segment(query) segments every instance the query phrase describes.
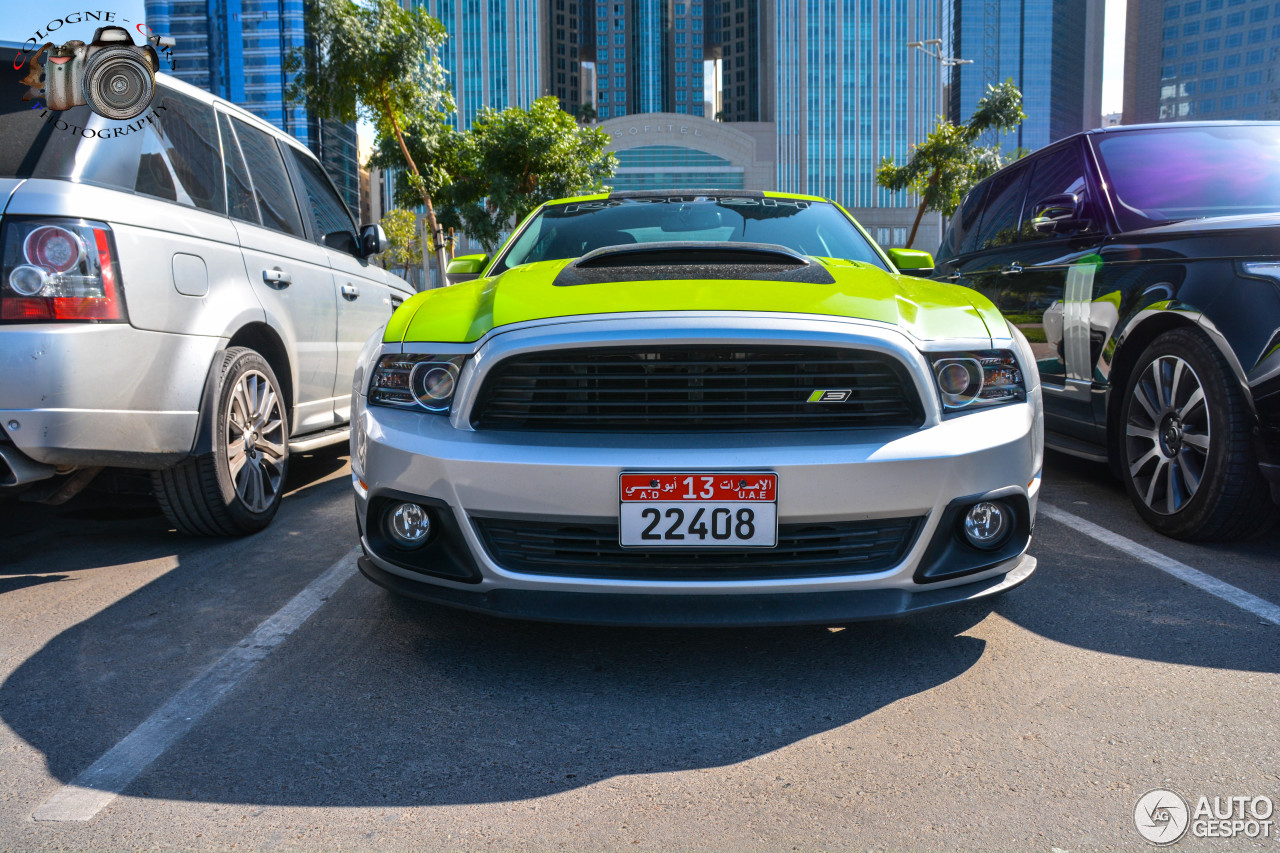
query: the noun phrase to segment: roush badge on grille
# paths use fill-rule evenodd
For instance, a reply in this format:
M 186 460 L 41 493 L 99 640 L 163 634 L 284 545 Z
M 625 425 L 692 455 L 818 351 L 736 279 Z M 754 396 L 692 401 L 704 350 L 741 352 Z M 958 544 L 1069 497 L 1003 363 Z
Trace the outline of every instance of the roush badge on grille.
M 844 402 L 850 397 L 852 393 L 851 389 L 838 389 L 834 390 L 816 390 L 808 397 L 806 402 L 813 403 L 833 403 Z

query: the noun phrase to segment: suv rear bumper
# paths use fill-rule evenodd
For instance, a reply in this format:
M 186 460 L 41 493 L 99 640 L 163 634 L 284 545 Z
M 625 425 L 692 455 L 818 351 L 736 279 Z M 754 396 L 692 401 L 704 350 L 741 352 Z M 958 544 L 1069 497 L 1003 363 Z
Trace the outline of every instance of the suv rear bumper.
M 124 323 L 98 324 L 40 324 L 0 326 L 0 427 L 17 452 L 37 463 L 56 465 L 162 468 L 189 455 L 195 438 L 202 392 L 213 356 L 226 341 L 213 337 L 169 334 L 136 329 Z

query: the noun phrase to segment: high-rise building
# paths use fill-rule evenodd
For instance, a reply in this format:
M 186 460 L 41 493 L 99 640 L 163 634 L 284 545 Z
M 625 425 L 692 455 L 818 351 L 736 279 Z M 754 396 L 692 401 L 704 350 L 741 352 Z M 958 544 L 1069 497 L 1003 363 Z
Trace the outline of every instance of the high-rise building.
M 947 69 L 948 117 L 961 123 L 970 117 L 989 86 L 1011 79 L 1023 94 L 1023 106 L 1027 116 L 1016 131 L 999 139 L 1007 151 L 1018 147 L 1033 150 L 1071 134 L 1100 126 L 1101 116 L 1104 0 L 945 0 L 941 37 L 946 55 L 973 62 Z
M 768 13 L 770 5 L 766 0 L 706 0 L 708 38 L 712 46 L 709 52 L 718 66 L 717 95 L 719 118 L 724 121 L 737 122 L 762 120 L 771 83 L 770 70 L 763 63 L 764 36 L 767 30 L 762 24 L 762 16 Z
M 590 100 L 583 97 L 584 87 L 582 61 L 579 42 L 590 25 L 589 18 L 593 0 L 547 0 L 546 43 L 545 68 L 549 83 L 548 91 L 559 99 L 561 108 L 574 115 L 578 115 L 583 103 Z
M 155 32 L 171 35 L 175 40 L 173 51 L 176 67 L 172 75 L 241 106 L 305 143 L 321 160 L 351 211 L 359 208 L 359 184 L 355 125 L 319 119 L 300 105 L 287 102 L 284 96 L 293 77 L 285 69 L 285 57 L 295 48 L 306 48 L 307 40 L 303 0 L 145 0 L 147 24 Z
M 402 0 L 405 4 L 423 8 L 443 24 L 448 37 L 440 51 L 440 58 L 453 89 L 460 129 L 469 128 L 482 108 L 504 109 L 513 106 L 527 107 L 539 96 L 556 93 L 549 72 L 553 71 L 547 62 L 547 46 L 556 44 L 555 28 L 551 28 L 552 38 L 548 38 L 548 12 L 557 0 Z M 566 66 L 572 57 L 568 48 L 577 48 L 570 40 L 567 9 L 560 14 L 566 14 L 565 38 L 558 42 L 565 47 Z M 578 73 L 567 67 L 565 73 Z
M 584 19 L 589 22 L 583 37 L 583 50 L 592 63 L 596 80 L 594 103 L 599 118 L 606 119 L 635 114 L 664 112 L 699 116 L 704 114 L 704 69 L 706 41 L 704 0 L 599 0 Z M 584 102 L 592 100 L 590 93 L 583 95 Z
M 1126 29 L 1123 122 L 1129 124 L 1176 120 L 1263 120 L 1280 118 L 1280 4 L 1266 0 L 1129 0 Z
M 915 215 L 916 200 L 907 193 L 892 193 L 875 184 L 875 171 L 884 156 L 903 162 L 911 145 L 923 139 L 938 115 L 940 98 L 935 60 L 905 46 L 921 32 L 940 27 L 942 0 L 779 0 L 768 31 L 777 57 L 770 60 L 775 77 L 778 189 L 820 195 L 839 201 L 869 228 L 889 228 L 890 244 L 897 228 L 903 238 Z M 927 218 L 916 245 L 931 246 L 939 243 L 937 216 Z

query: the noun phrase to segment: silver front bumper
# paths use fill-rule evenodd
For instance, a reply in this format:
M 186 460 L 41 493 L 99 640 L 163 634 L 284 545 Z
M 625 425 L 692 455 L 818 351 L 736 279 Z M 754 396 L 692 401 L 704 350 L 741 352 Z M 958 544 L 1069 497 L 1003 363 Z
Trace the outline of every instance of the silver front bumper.
M 352 459 L 358 512 L 364 529 L 370 500 L 381 495 L 419 496 L 444 502 L 450 508 L 481 577 L 477 584 L 463 584 L 406 570 L 369 552 L 376 568 L 407 579 L 480 592 L 495 589 L 654 594 L 804 593 L 879 589 L 920 590 L 913 575 L 937 529 L 943 510 L 957 498 L 992 494 L 1024 496 L 1034 516 L 1042 458 L 1042 419 L 1038 386 L 1030 389 L 1029 402 L 943 419 L 934 400 L 927 364 L 918 347 L 898 332 L 815 320 L 798 320 L 789 334 L 770 333 L 770 342 L 837 343 L 890 350 L 909 364 L 926 402 L 925 425 L 919 429 L 710 434 L 557 434 L 471 430 L 468 409 L 488 367 L 513 350 L 647 340 L 632 324 L 567 323 L 484 340 L 462 376 L 453 418 L 367 405 L 358 392 L 353 409 Z M 498 565 L 486 552 L 470 516 L 538 517 L 550 521 L 616 521 L 619 507 L 618 478 L 625 471 L 769 471 L 779 475 L 779 523 L 839 521 L 916 516 L 926 519 L 914 543 L 899 564 L 881 572 L 834 577 L 720 581 L 625 580 L 521 574 Z M 670 329 L 681 341 L 760 340 L 760 328 Z M 980 573 L 928 584 L 931 589 L 971 583 L 1011 571 L 1018 558 Z

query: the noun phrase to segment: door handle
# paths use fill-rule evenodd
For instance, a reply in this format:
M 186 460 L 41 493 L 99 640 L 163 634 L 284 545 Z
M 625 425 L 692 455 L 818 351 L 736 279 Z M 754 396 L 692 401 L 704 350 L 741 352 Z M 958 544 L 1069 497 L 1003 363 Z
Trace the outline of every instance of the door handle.
M 961 274 L 957 272 L 954 272 L 945 277 L 945 280 L 949 282 L 954 282 L 959 280 L 962 278 Z
M 1006 275 L 1010 275 L 1021 274 L 1023 271 L 1023 267 L 1017 263 L 1013 263 L 1001 269 L 1001 274 Z
M 359 295 L 359 289 L 353 284 L 347 283 L 341 286 L 341 293 L 343 297 L 350 301 L 354 301 Z
M 277 267 L 269 270 L 263 270 L 262 273 L 264 282 L 279 289 L 287 287 L 292 283 L 292 277 L 290 273 L 283 271 Z

